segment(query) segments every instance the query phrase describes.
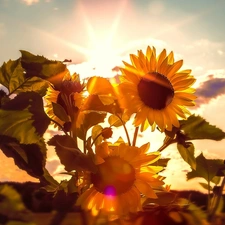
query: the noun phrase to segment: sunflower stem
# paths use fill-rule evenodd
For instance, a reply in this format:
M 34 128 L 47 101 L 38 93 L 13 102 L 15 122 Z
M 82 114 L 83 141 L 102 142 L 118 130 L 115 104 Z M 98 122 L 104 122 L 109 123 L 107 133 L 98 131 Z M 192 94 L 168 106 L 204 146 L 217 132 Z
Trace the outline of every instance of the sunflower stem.
M 209 218 L 209 222 L 212 222 L 214 216 L 218 208 L 220 201 L 222 197 L 223 190 L 225 185 L 225 177 L 223 177 L 222 183 L 219 190 L 218 196 L 216 197 L 216 201 L 211 213 L 210 212 Z
M 177 141 L 169 137 L 169 138 L 165 140 L 163 144 L 157 151 L 161 152 L 162 151 L 170 145 L 177 142 Z
M 136 127 L 135 130 L 133 139 L 132 146 L 135 146 L 136 144 L 137 137 L 139 129 L 139 127 Z
M 122 117 L 121 119 L 120 116 L 116 114 L 116 115 L 119 119 L 120 120 L 125 131 L 125 133 L 127 137 L 127 140 L 130 147 L 131 145 L 131 143 L 129 135 L 125 124 L 123 120 L 122 121 Z

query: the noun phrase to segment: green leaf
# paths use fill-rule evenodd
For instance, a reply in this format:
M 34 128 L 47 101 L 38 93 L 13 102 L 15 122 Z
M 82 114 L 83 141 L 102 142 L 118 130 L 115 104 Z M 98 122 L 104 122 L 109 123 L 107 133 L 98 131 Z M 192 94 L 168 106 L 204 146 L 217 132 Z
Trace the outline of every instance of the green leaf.
M 194 154 L 194 145 L 190 142 L 185 142 L 186 146 L 183 145 L 178 143 L 177 146 L 177 148 L 181 156 L 184 160 L 186 162 L 190 165 L 192 169 L 196 170 L 196 160 Z
M 17 139 L 20 143 L 25 144 L 30 144 L 38 142 L 48 127 L 50 120 L 45 113 L 43 107 L 43 102 L 41 96 L 34 92 L 24 92 L 19 94 L 13 99 L 2 106 L 2 109 L 0 109 L 0 135 L 10 136 Z
M 171 159 L 169 158 L 162 158 L 151 164 L 151 166 L 152 166 L 167 167 L 168 161 Z
M 86 155 L 76 148 L 76 144 L 73 139 L 69 136 L 65 135 L 56 135 L 48 141 L 48 144 L 54 146 L 61 163 L 65 166 L 65 170 L 69 171 L 76 170 L 88 170 L 94 172 L 96 172 L 96 167 L 90 156 Z
M 22 66 L 21 67 L 21 63 L 20 59 L 14 61 L 10 60 L 6 63 L 4 63 L 0 69 L 0 83 L 6 87 L 9 91 L 10 95 L 12 93 L 18 94 L 16 93 L 28 91 L 33 91 L 38 93 L 42 96 L 44 96 L 47 89 L 48 85 L 47 81 L 37 77 L 28 77 L 30 78 L 25 77 L 25 72 Z
M 217 176 L 213 177 L 214 178 L 210 181 L 217 185 L 220 183 L 221 179 L 220 175 L 219 177 L 218 174 L 217 172 Z
M 56 89 L 60 89 L 61 82 L 65 74 L 69 73 L 68 69 L 66 67 L 62 62 L 58 61 L 49 60 L 43 56 L 35 55 L 29 52 L 22 50 L 20 51 L 22 55 L 21 58 L 21 63 L 26 72 L 26 78 L 35 76 L 49 81 L 53 84 Z
M 6 63 L 3 63 L 2 67 L 0 69 L 0 83 L 6 87 L 9 91 L 10 92 L 14 91 L 20 84 L 24 82 L 24 70 L 21 65 L 20 62 L 19 58 L 18 60 L 10 60 Z
M 119 115 L 119 116 L 113 114 L 111 115 L 110 115 L 108 119 L 108 124 L 109 122 L 110 126 L 113 126 L 118 127 L 123 125 L 123 123 L 125 124 L 129 119 L 128 115 L 126 114 Z M 120 115 L 120 119 L 119 117 Z
M 212 191 L 213 190 L 211 186 L 208 186 L 208 184 L 200 182 L 199 183 L 204 189 L 208 191 L 208 190 Z
M 106 113 L 90 112 L 86 114 L 85 114 L 84 118 L 83 122 L 84 121 L 82 125 L 77 130 L 77 135 L 80 139 L 85 140 L 86 138 L 87 131 L 92 127 L 97 124 L 102 123 L 104 122 L 106 115 Z
M 83 110 L 91 110 L 99 112 L 108 112 L 112 114 L 118 113 L 122 113 L 122 111 L 116 99 L 113 104 L 103 104 L 101 100 L 98 95 L 91 94 L 93 95 L 89 95 L 85 103 L 85 107 L 84 105 Z
M 196 170 L 191 169 L 193 170 L 191 172 L 187 173 L 187 180 L 193 179 L 194 178 L 199 177 L 203 178 L 208 182 L 212 181 L 213 179 L 217 174 L 220 169 L 221 171 L 221 168 L 224 168 L 224 161 L 219 159 L 206 159 L 202 153 L 196 158 Z
M 186 138 L 186 140 L 206 139 L 216 140 L 217 141 L 221 140 L 225 138 L 225 132 L 213 125 L 209 124 L 206 120 L 199 116 L 192 115 L 186 120 L 181 120 L 180 123 L 180 129 L 183 130 Z
M 68 116 L 64 108 L 59 104 L 52 102 L 53 110 L 54 114 L 61 120 L 65 122 L 69 122 L 70 121 Z
M 9 137 L 0 135 L 0 148 L 7 157 L 9 157 L 13 158 L 15 165 L 17 165 L 20 169 L 24 170 L 30 175 L 34 177 L 39 178 L 43 176 L 44 172 L 43 168 L 45 167 L 46 159 L 46 153 L 47 151 L 45 143 L 43 139 L 39 140 L 40 141 L 34 144 L 24 145 L 26 144 L 21 144 L 14 138 Z
M 46 93 L 46 91 L 48 87 L 48 82 L 40 78 L 36 77 L 30 77 L 32 78 L 27 78 L 24 82 L 20 84 L 14 92 L 14 93 L 27 92 L 32 92 L 30 91 L 36 92 L 42 96 L 43 97 Z

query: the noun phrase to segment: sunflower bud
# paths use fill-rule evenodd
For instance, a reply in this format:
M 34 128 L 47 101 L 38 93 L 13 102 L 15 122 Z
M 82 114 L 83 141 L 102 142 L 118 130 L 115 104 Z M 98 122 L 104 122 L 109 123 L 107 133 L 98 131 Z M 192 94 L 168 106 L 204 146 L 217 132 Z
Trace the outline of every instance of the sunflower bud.
M 113 133 L 111 128 L 109 127 L 105 128 L 102 130 L 102 135 L 104 139 L 108 139 L 108 138 L 112 137 L 112 135 Z
M 78 92 L 76 93 L 80 93 L 83 89 L 83 87 L 80 82 L 77 81 L 65 80 L 63 81 L 62 82 L 61 87 L 61 91 L 67 95 L 69 96 L 70 94 L 74 93 Z

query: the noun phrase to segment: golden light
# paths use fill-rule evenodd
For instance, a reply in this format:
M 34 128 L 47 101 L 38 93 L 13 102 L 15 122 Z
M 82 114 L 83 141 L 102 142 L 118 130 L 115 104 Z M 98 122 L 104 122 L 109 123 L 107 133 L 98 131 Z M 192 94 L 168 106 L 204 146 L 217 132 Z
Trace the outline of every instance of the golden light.
M 111 44 L 106 41 L 100 38 L 95 42 L 93 42 L 93 48 L 90 49 L 87 58 L 88 56 L 88 61 L 95 71 L 96 75 L 104 77 L 109 77 L 113 76 L 112 73 L 112 69 L 116 66 L 120 65 L 121 63 L 121 58 L 118 53 L 112 46 Z

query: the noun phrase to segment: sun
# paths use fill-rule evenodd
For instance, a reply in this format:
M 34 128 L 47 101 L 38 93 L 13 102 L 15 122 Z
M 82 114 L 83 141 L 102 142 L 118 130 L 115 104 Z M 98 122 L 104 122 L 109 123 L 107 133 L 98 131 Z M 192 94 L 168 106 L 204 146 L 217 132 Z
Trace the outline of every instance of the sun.
M 121 63 L 121 56 L 119 55 L 119 51 L 112 46 L 112 45 L 113 44 L 108 42 L 106 37 L 100 37 L 94 41 L 92 41 L 92 47 L 88 50 L 87 59 L 87 60 L 92 67 L 95 71 L 94 72 L 98 75 L 104 77 L 109 77 L 113 76 L 112 69 L 116 66 L 120 65 Z

